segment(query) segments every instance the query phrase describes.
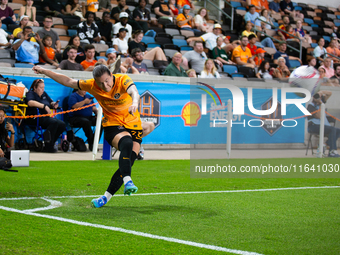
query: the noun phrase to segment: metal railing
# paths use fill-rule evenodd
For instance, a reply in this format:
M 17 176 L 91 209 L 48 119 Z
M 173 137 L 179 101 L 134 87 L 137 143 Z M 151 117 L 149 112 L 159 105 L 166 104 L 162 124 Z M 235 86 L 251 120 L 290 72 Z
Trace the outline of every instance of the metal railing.
M 258 20 L 267 24 L 271 26 L 271 27 L 276 29 L 289 35 L 299 40 L 300 41 L 299 46 L 300 44 L 300 49 L 297 49 L 293 47 L 287 43 L 286 43 L 288 48 L 292 49 L 294 51 L 298 52 L 300 60 L 302 60 L 302 38 L 301 40 L 298 36 L 289 33 L 284 30 L 283 30 L 278 27 L 276 27 L 272 24 L 259 18 L 256 18 L 255 21 Z M 265 33 L 264 33 L 266 36 L 277 42 L 281 43 L 282 41 L 275 38 Z M 262 31 L 257 29 L 255 23 L 254 26 L 254 31 L 257 32 L 262 32 Z
M 327 57 L 329 55 L 339 60 L 340 62 L 340 57 L 337 56 L 327 52 L 326 55 Z
M 231 9 L 231 15 L 230 15 L 225 12 L 218 6 L 216 4 L 209 0 L 205 0 L 204 3 L 204 7 L 206 7 L 206 3 L 209 3 L 210 4 L 223 14 L 225 17 L 231 20 L 231 23 L 230 30 L 233 30 L 234 20 L 234 8 L 230 3 L 225 0 L 223 0 Z

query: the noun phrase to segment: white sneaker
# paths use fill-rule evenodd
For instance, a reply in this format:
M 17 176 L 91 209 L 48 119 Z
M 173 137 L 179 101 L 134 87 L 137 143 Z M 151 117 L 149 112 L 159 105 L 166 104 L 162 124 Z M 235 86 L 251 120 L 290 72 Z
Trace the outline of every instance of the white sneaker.
M 338 150 L 332 150 L 331 152 L 330 150 L 328 157 L 340 157 L 340 156 L 337 151 Z

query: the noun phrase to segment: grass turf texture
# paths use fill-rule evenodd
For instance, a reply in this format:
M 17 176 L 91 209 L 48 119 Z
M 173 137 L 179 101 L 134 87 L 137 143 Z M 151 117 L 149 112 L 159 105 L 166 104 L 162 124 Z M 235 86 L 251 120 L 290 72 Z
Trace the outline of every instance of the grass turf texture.
M 315 189 L 313 190 L 291 190 L 262 192 L 194 194 L 146 196 L 114 197 L 104 208 L 94 209 L 90 207 L 91 198 L 73 198 L 55 199 L 63 203 L 62 207 L 38 213 L 143 232 L 246 251 L 251 251 L 266 254 L 340 254 L 339 238 L 340 234 L 339 210 L 340 206 L 340 189 Z M 106 254 L 111 252 L 117 254 L 223 254 L 219 252 L 189 246 L 90 227 L 82 226 L 0 210 L 0 250 L 2 254 Z M 30 168 L 18 168 L 20 173 L 0 172 L 0 197 L 28 197 L 102 195 L 106 188 L 113 172 L 117 167 L 117 162 L 103 161 L 67 161 L 62 162 L 31 162 Z M 190 178 L 190 161 L 142 161 L 134 163 L 133 172 L 133 180 L 139 189 L 138 193 L 155 193 L 162 192 L 257 189 L 314 186 L 340 186 L 340 179 L 202 179 Z M 251 165 L 265 163 L 280 164 L 305 164 L 338 163 L 333 159 L 277 159 L 245 160 L 230 160 L 233 165 Z M 34 200 L 0 201 L 0 205 L 21 210 L 47 206 L 47 202 L 40 199 Z

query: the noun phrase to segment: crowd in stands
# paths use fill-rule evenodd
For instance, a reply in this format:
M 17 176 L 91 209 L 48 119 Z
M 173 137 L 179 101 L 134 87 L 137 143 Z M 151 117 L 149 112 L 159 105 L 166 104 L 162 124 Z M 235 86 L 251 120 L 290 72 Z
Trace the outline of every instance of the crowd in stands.
M 275 0 L 269 3 L 265 0 L 251 0 L 232 2 L 238 4 L 234 11 L 235 20 L 239 20 L 234 30 L 230 30 L 228 25 L 210 18 L 214 13 L 204 8 L 196 8 L 190 0 L 153 0 L 151 5 L 147 0 L 135 2 L 123 0 L 86 0 L 51 1 L 29 0 L 14 12 L 7 0 L 1 0 L 0 11 L 0 50 L 9 51 L 14 61 L 0 61 L 0 65 L 14 66 L 18 63 L 37 65 L 66 70 L 92 71 L 96 63 L 104 64 L 119 72 L 137 74 L 158 74 L 172 76 L 212 78 L 249 78 L 268 79 L 277 78 L 286 80 L 292 70 L 298 66 L 309 63 L 312 58 L 316 68 L 329 79 L 328 84 L 338 87 L 339 82 L 330 82 L 340 61 L 339 37 L 340 11 L 334 8 L 293 3 L 289 0 Z

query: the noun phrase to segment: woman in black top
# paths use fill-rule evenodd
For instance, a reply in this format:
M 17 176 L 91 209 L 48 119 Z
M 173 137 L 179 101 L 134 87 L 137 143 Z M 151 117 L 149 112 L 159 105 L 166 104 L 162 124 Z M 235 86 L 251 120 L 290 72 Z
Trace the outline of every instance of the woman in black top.
M 133 33 L 132 37 L 133 39 L 129 42 L 128 47 L 129 45 L 129 52 L 131 53 L 133 49 L 138 48 L 140 48 L 144 55 L 143 57 L 144 59 L 148 59 L 153 61 L 156 60 L 167 61 L 167 59 L 162 49 L 159 47 L 152 48 L 151 50 L 147 51 L 147 47 L 142 41 L 144 35 L 142 31 L 138 30 L 137 31 Z
M 76 47 L 77 47 L 77 56 L 75 60 L 79 64 L 86 59 L 85 53 L 84 49 L 80 46 L 80 37 L 77 35 L 73 35 L 70 39 L 68 44 L 64 50 L 63 53 L 63 60 L 68 59 L 68 57 L 67 53 L 72 45 Z
M 152 20 L 150 16 L 150 10 L 146 8 L 145 8 L 148 3 L 147 0 L 139 0 L 138 6 L 134 9 L 133 13 L 133 17 L 135 21 L 143 21 L 151 25 L 152 26 L 157 26 L 158 24 L 157 20 Z M 145 30 L 144 32 L 146 32 Z
M 5 109 L 1 107 L 0 108 L 0 157 L 5 157 L 8 159 L 10 159 L 10 153 L 9 148 L 14 146 L 15 135 L 15 131 L 14 130 L 13 125 L 8 122 L 6 124 L 5 117 L 6 119 L 5 113 Z M 11 135 L 9 137 L 8 132 L 9 130 L 11 133 Z
M 58 101 L 56 102 L 53 101 L 44 90 L 45 87 L 44 80 L 40 79 L 33 80 L 33 82 L 28 93 L 26 95 L 26 102 L 28 106 L 27 111 L 27 115 L 37 115 L 37 107 L 39 110 L 39 114 L 51 114 L 53 109 L 57 109 L 58 105 Z M 54 149 L 54 145 L 57 140 L 62 133 L 66 130 L 66 126 L 64 122 L 56 118 L 48 117 L 39 117 L 39 124 L 42 128 L 47 130 L 43 133 L 45 144 L 45 151 L 50 152 L 56 152 Z M 26 124 L 31 125 L 37 125 L 37 118 L 29 118 L 25 120 Z

